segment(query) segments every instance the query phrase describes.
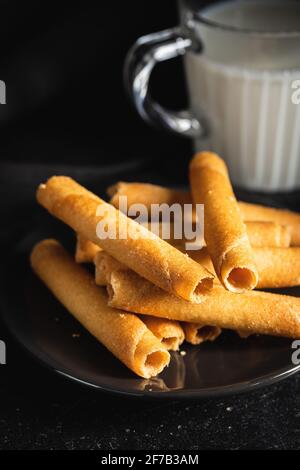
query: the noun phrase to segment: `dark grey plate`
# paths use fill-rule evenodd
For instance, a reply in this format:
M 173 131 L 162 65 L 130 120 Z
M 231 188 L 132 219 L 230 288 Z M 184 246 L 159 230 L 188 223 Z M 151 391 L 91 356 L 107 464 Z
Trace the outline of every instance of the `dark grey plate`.
M 292 349 L 292 340 L 288 339 L 258 336 L 242 340 L 235 333 L 227 331 L 214 343 L 208 343 L 195 347 L 184 344 L 182 349 L 186 351 L 185 356 L 173 352 L 170 366 L 158 378 L 151 380 L 139 379 L 117 360 L 88 333 L 80 325 L 53 297 L 36 277 L 31 272 L 28 261 L 30 251 L 35 242 L 49 236 L 54 236 L 62 240 L 69 249 L 73 248 L 73 241 L 70 237 L 70 232 L 49 217 L 39 221 L 38 226 L 44 228 L 35 230 L 22 238 L 1 265 L 1 310 L 3 318 L 9 329 L 22 345 L 43 363 L 56 372 L 77 382 L 109 392 L 134 396 L 149 396 L 157 398 L 193 398 L 227 394 L 249 390 L 281 380 L 298 371 L 300 366 L 294 366 L 291 361 Z M 289 293 L 299 296 L 300 290 L 292 289 Z

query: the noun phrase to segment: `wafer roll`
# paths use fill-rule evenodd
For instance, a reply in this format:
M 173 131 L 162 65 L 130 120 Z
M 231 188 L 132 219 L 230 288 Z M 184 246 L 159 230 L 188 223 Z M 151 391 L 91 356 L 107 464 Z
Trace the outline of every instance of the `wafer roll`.
M 300 285 L 300 247 L 292 247 L 288 248 L 256 248 L 254 251 L 254 257 L 259 273 L 259 277 L 258 288 L 276 288 L 291 287 Z
M 247 234 L 251 247 L 289 247 L 291 243 L 291 230 L 290 226 L 280 225 L 274 222 L 254 221 L 245 222 Z M 184 244 L 195 242 L 195 239 L 189 240 L 184 236 L 184 225 L 181 231 L 182 235 L 181 239 L 175 232 L 174 222 L 166 223 L 161 223 L 149 222 L 141 224 L 146 227 L 173 245 Z M 205 245 L 204 240 L 200 240 L 201 247 Z
M 184 332 L 182 327 L 178 321 L 172 320 L 150 316 L 144 316 L 140 319 L 145 323 L 147 327 L 161 342 L 167 350 L 177 351 L 183 342 L 185 338 Z
M 217 285 L 211 290 L 202 296 L 201 303 L 191 303 L 178 298 L 163 291 L 140 277 L 131 271 L 112 272 L 110 286 L 108 286 L 109 298 L 109 306 L 145 315 L 149 315 L 172 319 L 179 321 L 193 322 L 217 327 L 223 329 L 241 330 L 245 333 L 254 334 L 262 334 L 295 338 L 300 338 L 300 298 L 257 291 L 247 291 L 243 294 L 237 295 Z
M 107 188 L 107 193 L 110 198 L 110 203 L 119 209 L 120 196 L 127 196 L 127 203 L 128 207 L 137 203 L 145 205 L 149 212 L 151 209 L 151 204 L 160 204 L 165 203 L 169 205 L 180 202 L 182 204 L 186 203 L 191 204 L 192 202 L 190 194 L 186 192 L 147 183 L 133 183 L 119 182 L 114 185 Z
M 246 224 L 248 237 L 252 248 L 257 247 L 290 247 L 291 233 L 289 226 L 284 226 L 271 222 L 248 222 Z M 81 263 L 92 263 L 97 252 L 101 250 L 100 247 L 78 234 L 76 247 L 75 258 L 76 262 Z M 163 228 L 161 223 L 148 224 L 144 224 L 149 230 L 153 231 L 153 226 L 156 233 L 162 238 L 163 235 L 170 234 L 169 238 L 163 238 L 168 242 L 182 251 L 184 251 L 187 243 L 195 242 L 195 240 L 188 240 L 184 238 L 175 238 L 174 233 L 174 224 L 170 222 L 168 230 L 165 223 Z M 200 244 L 199 249 L 204 245 L 201 242 Z M 191 250 L 187 252 L 196 251 L 196 250 Z
M 239 202 L 239 207 L 242 214 L 244 220 L 251 221 L 270 221 L 288 226 L 290 226 L 291 232 L 291 245 L 296 246 L 300 245 L 300 213 L 298 213 L 287 210 L 269 207 L 256 204 L 252 204 L 244 202 Z
M 284 226 L 271 222 L 248 222 L 246 224 L 248 237 L 252 247 L 290 247 L 291 233 L 289 226 Z M 76 246 L 75 257 L 76 262 L 81 263 L 92 263 L 97 252 L 101 250 L 100 247 L 78 234 Z M 155 233 L 158 233 L 161 238 L 164 233 L 170 233 L 170 237 L 164 239 L 174 246 L 184 251 L 186 244 L 194 240 L 179 239 L 174 237 L 174 228 L 171 222 L 169 230 L 163 229 L 161 224 L 153 224 L 155 228 Z M 152 231 L 149 223 L 144 225 Z
M 111 273 L 115 271 L 124 271 L 128 270 L 128 267 L 121 263 L 117 260 L 108 254 L 104 250 L 97 253 L 94 260 L 95 266 L 95 281 L 97 285 L 102 286 L 106 286 L 110 283 L 111 277 Z
M 185 191 L 178 191 L 155 185 L 140 183 L 128 183 L 122 182 L 110 187 L 109 191 L 111 198 L 111 203 L 118 208 L 120 195 L 127 197 L 130 204 L 134 204 L 142 202 L 150 212 L 151 204 L 161 204 L 165 203 L 170 204 L 178 203 L 182 205 L 192 203 L 192 198 L 189 192 Z M 249 203 L 239 201 L 238 204 L 244 221 L 268 221 L 291 227 L 291 244 L 295 246 L 300 245 L 300 214 L 296 212 Z
M 184 339 L 184 333 L 182 328 L 177 321 L 154 317 L 141 318 L 142 319 L 151 332 L 161 341 L 168 350 L 178 350 Z M 95 281 L 97 285 L 106 286 L 110 283 L 112 271 L 126 271 L 128 268 L 103 251 L 100 251 L 95 258 Z
M 245 226 L 242 220 L 238 205 L 233 193 L 225 163 L 215 154 L 208 152 L 203 152 L 195 155 L 190 164 L 190 181 L 194 202 L 198 204 L 204 204 L 205 217 L 204 222 L 204 235 L 208 250 L 218 277 L 226 289 L 238 293 L 256 288 L 258 276 Z
M 75 261 L 78 263 L 93 263 L 96 253 L 101 250 L 101 248 L 92 242 L 78 234 L 77 235 L 76 247 L 75 256 Z
M 253 248 L 253 253 L 259 276 L 257 287 L 261 289 L 266 289 L 291 287 L 300 285 L 300 247 L 291 247 L 287 248 Z M 209 256 L 207 249 L 203 248 L 204 249 L 188 252 L 193 259 L 213 272 L 212 262 Z
M 183 322 L 182 325 L 184 332 L 185 336 L 185 340 L 189 343 L 194 345 L 198 345 L 206 341 L 213 341 L 221 334 L 222 330 L 219 328 L 214 326 L 204 325 L 199 323 Z
M 285 248 L 290 246 L 291 242 L 291 230 L 290 226 L 282 225 L 274 222 L 254 221 L 253 222 L 249 221 L 250 222 L 245 222 L 248 238 L 252 248 L 259 247 L 280 247 Z
M 178 329 L 179 324 L 177 321 L 175 327 L 172 326 L 173 334 L 169 333 L 168 325 L 163 322 L 172 321 L 162 318 L 156 318 L 158 323 L 153 322 L 154 317 L 146 317 L 150 319 L 145 323 L 155 336 L 166 338 L 164 342 L 165 346 L 167 346 L 169 342 L 168 337 L 172 336 L 174 338 L 173 343 L 177 337 L 175 350 L 177 350 L 184 338 L 191 344 L 199 344 L 208 340 L 212 341 L 218 337 L 221 332 L 218 328 L 211 326 L 201 325 L 194 323 L 182 322 L 182 328 Z M 123 265 L 102 250 L 95 256 L 96 276 L 96 284 L 103 286 L 111 284 L 111 276 L 113 271 L 126 271 L 129 269 L 124 265 Z M 161 332 L 158 336 L 156 330 L 158 327 Z M 163 324 L 158 324 L 160 320 Z M 151 329 L 153 325 L 156 329 Z M 203 257 L 204 261 L 208 260 Z
M 198 301 L 203 291 L 212 287 L 213 276 L 204 268 L 160 238 L 90 192 L 68 177 L 52 177 L 38 188 L 37 195 L 38 202 L 52 214 L 60 219 L 70 226 L 77 232 L 102 248 L 116 259 L 163 289 L 191 301 Z M 105 227 L 108 227 L 108 234 Z
M 158 374 L 169 364 L 170 356 L 166 349 L 139 318 L 135 315 L 122 312 L 111 308 L 107 306 L 107 297 L 105 290 L 96 286 L 91 275 L 75 262 L 56 240 L 44 240 L 35 246 L 31 254 L 31 262 L 33 269 L 54 295 L 79 322 L 108 349 L 130 369 L 143 378 L 149 378 Z

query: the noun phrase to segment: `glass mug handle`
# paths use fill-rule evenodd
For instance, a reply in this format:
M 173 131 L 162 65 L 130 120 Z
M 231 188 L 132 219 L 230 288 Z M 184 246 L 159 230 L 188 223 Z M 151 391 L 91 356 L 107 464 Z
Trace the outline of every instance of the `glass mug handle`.
M 198 120 L 190 111 L 186 110 L 176 112 L 168 110 L 152 100 L 149 91 L 149 83 L 151 74 L 154 67 L 157 63 L 183 55 L 188 49 L 192 49 L 193 45 L 193 41 L 183 35 L 179 28 L 174 28 L 140 37 L 129 51 L 126 57 L 124 68 L 124 72 L 125 86 L 130 98 L 139 114 L 145 121 L 153 125 L 187 137 L 201 137 L 206 134 L 205 123 Z

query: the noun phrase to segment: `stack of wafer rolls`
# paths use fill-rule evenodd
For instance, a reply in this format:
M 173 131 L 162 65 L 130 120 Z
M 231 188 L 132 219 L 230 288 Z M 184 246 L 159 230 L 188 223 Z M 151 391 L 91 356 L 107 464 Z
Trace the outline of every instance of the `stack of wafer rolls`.
M 290 246 L 291 240 L 291 231 L 289 226 L 280 225 L 274 222 L 248 222 L 246 224 L 247 234 L 252 247 L 280 247 L 285 248 Z M 176 238 L 174 223 L 170 222 L 162 227 L 160 223 L 149 224 L 147 223 L 140 224 L 145 226 L 152 231 L 153 225 L 156 234 L 163 238 L 169 243 L 175 246 L 182 246 L 197 240 L 187 240 L 184 236 L 180 238 Z M 76 254 L 76 261 L 80 263 L 93 262 L 96 253 L 102 249 L 99 246 L 92 242 L 86 239 L 81 235 L 77 233 Z M 205 242 L 201 244 L 205 246 Z M 170 227 L 167 229 L 167 225 Z
M 46 184 L 41 184 L 37 192 L 37 201 L 52 214 L 64 222 L 87 239 L 99 246 L 121 262 L 161 288 L 169 292 L 191 301 L 196 301 L 202 291 L 212 287 L 213 275 L 203 267 L 148 230 L 84 188 L 70 178 L 57 176 L 49 179 Z M 112 233 L 106 233 L 106 227 L 113 228 Z M 102 234 L 101 239 L 97 234 L 99 227 Z
M 213 263 L 216 274 L 226 289 L 236 293 L 254 289 L 258 281 L 258 274 L 246 229 L 236 200 L 234 195 L 225 163 L 217 155 L 210 152 L 203 152 L 195 155 L 190 164 L 190 181 L 193 200 L 195 204 L 204 204 L 205 212 L 205 219 L 204 226 L 207 248 Z
M 185 336 L 185 340 L 190 344 L 197 345 L 201 344 L 206 341 L 214 341 L 222 332 L 221 328 L 214 326 L 208 325 L 204 325 L 200 323 L 188 322 L 183 322 L 182 324 Z
M 182 321 L 187 321 L 204 325 L 216 326 L 220 328 L 241 331 L 248 334 L 261 334 L 296 338 L 300 336 L 300 298 L 291 296 L 268 293 L 257 291 L 247 291 L 242 294 L 237 294 L 229 291 L 220 285 L 215 285 L 213 289 L 205 294 L 201 303 L 192 303 L 166 293 L 152 284 L 140 277 L 134 272 L 117 271 L 112 273 L 110 285 L 108 289 L 110 299 L 108 305 L 144 315 L 150 315 Z
M 140 319 L 136 315 L 128 314 L 108 307 L 106 291 L 95 285 L 92 275 L 76 263 L 57 241 L 52 239 L 42 241 L 34 247 L 31 256 L 31 264 L 33 269 L 54 295 L 81 324 L 119 359 L 139 376 L 149 378 L 160 373 L 169 362 L 170 356 L 167 350 Z
M 142 378 L 149 379 L 162 372 L 169 365 L 171 351 L 176 355 L 184 340 L 192 345 L 216 341 L 224 328 L 234 330 L 243 338 L 256 334 L 280 336 L 292 338 L 300 337 L 300 298 L 253 290 L 257 288 L 279 288 L 300 285 L 300 236 L 300 215 L 287 211 L 238 202 L 235 198 L 225 163 L 215 153 L 203 152 L 193 158 L 190 165 L 190 179 L 191 193 L 140 183 L 119 183 L 109 188 L 110 203 L 106 202 L 68 177 L 52 177 L 38 188 L 37 199 L 40 204 L 75 231 L 77 240 L 74 257 L 68 254 L 57 240 L 44 240 L 34 247 L 31 256 L 31 267 L 55 296 L 78 321 L 109 350 L 132 371 Z M 174 221 L 135 220 L 119 210 L 119 196 L 127 197 L 127 207 L 133 204 L 144 204 L 149 211 L 151 204 L 204 204 L 204 247 L 187 249 L 189 240 L 184 232 L 179 240 L 175 234 Z M 94 263 L 95 275 L 85 270 L 81 263 Z
M 77 234 L 76 237 L 76 242 L 75 261 L 78 263 L 92 263 L 98 251 L 102 250 L 101 249 L 100 247 L 91 241 L 79 234 Z
M 147 183 L 132 183 L 120 182 L 108 188 L 107 192 L 110 197 L 110 201 L 117 209 L 119 206 L 119 199 L 121 195 L 128 198 L 128 203 L 135 204 L 143 203 L 150 213 L 152 203 L 160 205 L 165 203 L 171 205 L 177 203 L 182 205 L 187 204 L 192 204 L 192 197 L 190 193 L 186 191 L 179 191 Z M 291 237 L 291 246 L 300 246 L 300 213 L 293 212 L 288 210 L 276 208 L 238 201 L 238 205 L 241 212 L 242 217 L 245 222 L 271 222 L 285 226 L 290 227 Z
M 205 294 L 199 304 L 184 301 L 178 302 L 176 297 L 168 295 L 164 296 L 162 290 L 156 288 L 150 283 L 114 260 L 108 255 L 102 252 L 97 254 L 96 261 L 97 268 L 102 274 L 101 285 L 107 284 L 110 297 L 110 305 L 143 315 L 153 315 L 158 317 L 193 323 L 189 329 L 206 328 L 206 334 L 210 330 L 211 337 L 206 339 L 215 339 L 220 333 L 220 328 L 225 328 L 242 331 L 245 336 L 251 334 L 265 334 L 294 337 L 300 333 L 300 298 L 261 292 L 253 292 L 238 294 L 228 291 L 220 284 L 216 284 L 213 289 Z M 185 323 L 183 331 L 187 332 Z
M 266 235 L 266 247 L 254 247 L 252 250 L 258 273 L 258 281 L 257 288 L 263 289 L 284 288 L 292 287 L 300 285 L 300 247 L 291 247 L 286 250 L 285 243 L 280 246 L 276 246 L 275 242 L 278 232 L 276 224 L 271 223 L 271 233 Z M 76 261 L 82 263 L 88 262 L 95 263 L 96 269 L 95 268 L 96 283 L 103 286 L 108 283 L 103 279 L 104 273 L 98 266 L 100 262 L 96 262 L 98 251 L 105 257 L 105 252 L 91 242 L 85 240 L 83 241 L 81 236 L 77 236 L 77 240 L 75 256 Z M 214 267 L 206 247 L 198 250 L 186 251 L 184 247 L 184 243 L 174 244 L 178 249 L 185 252 L 193 259 L 214 274 Z M 116 266 L 120 267 L 120 263 L 112 257 L 109 263 L 114 263 L 116 268 Z M 257 225 L 263 224 L 263 228 L 270 223 L 261 222 Z M 273 225 L 276 227 L 273 232 Z M 98 259 L 101 260 L 101 255 Z
M 176 351 L 185 339 L 184 332 L 180 324 L 176 321 L 174 321 L 152 317 L 142 319 L 157 338 L 158 337 L 167 348 L 167 349 Z M 95 283 L 100 286 L 109 286 L 111 278 L 111 273 L 115 271 L 125 271 L 129 269 L 117 260 L 112 257 L 102 250 L 97 253 L 94 259 L 95 267 Z
M 268 289 L 294 287 L 300 285 L 300 247 L 280 248 L 266 248 L 254 248 L 253 250 L 254 260 L 257 267 L 258 275 L 258 281 L 257 288 L 262 289 Z M 193 259 L 213 272 L 214 269 L 212 261 L 206 248 L 204 247 L 203 249 L 189 252 L 189 254 Z
M 178 322 L 167 320 L 162 318 L 148 317 L 143 319 L 150 330 L 166 345 L 168 349 L 174 350 L 178 350 L 184 339 L 191 344 L 199 344 L 205 341 L 212 341 L 218 337 L 221 332 L 221 330 L 209 325 L 202 325 L 185 322 L 180 325 Z M 95 281 L 98 286 L 109 286 L 111 283 L 111 276 L 113 272 L 120 271 L 127 272 L 128 268 L 106 253 L 106 252 L 102 251 L 97 253 L 94 259 L 95 267 Z

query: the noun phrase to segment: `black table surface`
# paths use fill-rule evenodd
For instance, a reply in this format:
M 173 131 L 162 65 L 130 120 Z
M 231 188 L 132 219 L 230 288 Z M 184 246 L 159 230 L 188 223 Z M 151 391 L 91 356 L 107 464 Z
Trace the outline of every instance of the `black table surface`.
M 59 450 L 86 449 L 124 450 L 129 449 L 157 450 L 166 449 L 298 449 L 300 442 L 300 376 L 295 376 L 275 385 L 254 392 L 222 398 L 193 401 L 149 401 L 115 397 L 89 389 L 68 381 L 46 369 L 23 351 L 3 325 L 0 318 L 0 339 L 5 341 L 7 346 L 7 365 L 0 365 L 0 449 L 55 449 Z M 25 166 L 10 164 L 2 165 L 0 169 L 0 199 L 1 221 L 0 240 L 2 249 L 13 243 L 33 220 L 37 209 L 34 202 L 35 185 L 53 173 L 66 173 L 76 177 L 92 189 L 102 188 L 118 179 L 132 179 L 182 185 L 178 178 L 170 175 L 166 168 L 162 165 L 158 174 L 152 162 L 141 167 L 138 161 L 127 162 L 105 168 L 64 166 L 38 165 Z M 296 208 L 299 203 L 299 194 L 261 197 L 263 201 Z

